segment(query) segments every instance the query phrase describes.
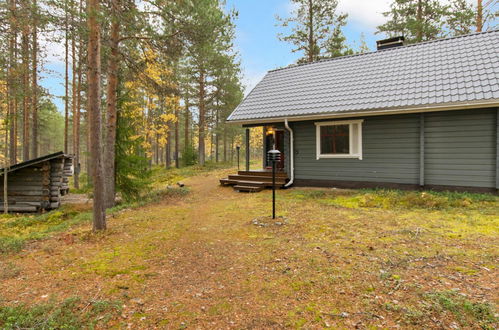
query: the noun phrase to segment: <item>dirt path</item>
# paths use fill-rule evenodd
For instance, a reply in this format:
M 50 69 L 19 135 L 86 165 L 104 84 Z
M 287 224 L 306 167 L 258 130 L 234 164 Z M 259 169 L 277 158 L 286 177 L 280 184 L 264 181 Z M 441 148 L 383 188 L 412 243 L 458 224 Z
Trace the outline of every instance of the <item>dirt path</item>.
M 456 288 L 473 301 L 497 301 L 497 278 L 494 236 L 483 237 L 479 244 L 472 236 L 450 242 L 422 227 L 439 214 L 409 220 L 409 212 L 399 214 L 392 212 L 343 209 L 321 206 L 313 201 L 301 201 L 291 198 L 295 191 L 280 191 L 279 213 L 289 217 L 290 225 L 261 228 L 251 224 L 251 220 L 269 212 L 269 191 L 253 194 L 242 194 L 218 185 L 217 179 L 224 174 L 217 172 L 185 180 L 191 192 L 186 198 L 168 200 L 134 210 L 126 210 L 109 220 L 109 231 L 104 234 L 92 234 L 85 225 L 51 239 L 34 244 L 20 254 L 8 257 L 21 271 L 19 276 L 0 282 L 0 302 L 36 304 L 53 299 L 58 301 L 74 296 L 92 300 L 118 300 L 124 303 L 123 312 L 109 324 L 133 328 L 270 328 L 297 327 L 318 328 L 331 326 L 364 328 L 369 325 L 387 327 L 401 325 L 410 326 L 450 327 L 457 317 L 450 312 L 435 316 L 419 305 L 423 292 L 442 292 Z M 478 270 L 468 277 L 464 272 L 456 271 L 457 267 Z M 473 258 L 463 255 L 462 249 L 468 249 Z

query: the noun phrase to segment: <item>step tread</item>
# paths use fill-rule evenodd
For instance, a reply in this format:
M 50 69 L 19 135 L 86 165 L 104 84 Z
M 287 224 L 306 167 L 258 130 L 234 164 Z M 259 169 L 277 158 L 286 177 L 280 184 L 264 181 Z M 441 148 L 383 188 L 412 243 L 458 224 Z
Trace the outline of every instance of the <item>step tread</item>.
M 229 175 L 228 179 L 231 180 L 241 180 L 252 181 L 253 179 L 258 180 L 263 180 L 267 181 L 268 180 L 272 180 L 272 176 L 258 176 L 244 175 L 240 175 L 237 174 L 233 175 Z M 276 176 L 276 181 L 285 181 L 285 178 Z
M 243 186 L 237 185 L 233 187 L 236 190 L 242 190 L 253 191 L 258 192 L 263 190 L 263 187 L 261 186 Z

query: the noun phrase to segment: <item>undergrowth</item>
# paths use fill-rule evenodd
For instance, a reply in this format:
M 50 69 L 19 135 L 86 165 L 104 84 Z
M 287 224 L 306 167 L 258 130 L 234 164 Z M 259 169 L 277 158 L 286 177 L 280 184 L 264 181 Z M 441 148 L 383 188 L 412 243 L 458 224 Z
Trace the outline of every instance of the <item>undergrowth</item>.
M 472 301 L 455 291 L 438 291 L 424 294 L 423 299 L 428 302 L 425 309 L 430 313 L 433 312 L 440 314 L 445 311 L 453 314 L 461 326 L 470 326 L 478 324 L 483 329 L 493 329 L 495 325 L 499 322 L 499 318 L 495 315 L 494 308 L 491 304 L 487 303 L 477 302 Z
M 120 302 L 98 300 L 87 302 L 79 298 L 75 297 L 64 300 L 62 303 L 51 302 L 32 306 L 21 305 L 13 306 L 0 306 L 0 329 L 69 329 L 94 328 L 97 326 L 103 326 L 113 319 L 114 316 L 121 312 L 122 306 Z
M 44 239 L 53 233 L 65 231 L 75 224 L 91 221 L 92 215 L 89 206 L 75 205 L 64 205 L 58 209 L 44 214 L 28 214 L 20 215 L 16 214 L 0 215 L 0 254 L 5 253 L 13 253 L 21 251 L 29 241 Z M 188 177 L 209 172 L 217 169 L 228 168 L 231 164 L 223 163 L 217 163 L 207 162 L 204 167 L 195 165 L 178 169 L 174 168 L 168 169 L 161 167 L 154 167 L 152 171 L 152 179 L 154 183 L 152 188 L 145 191 L 138 197 L 132 200 L 124 201 L 106 212 L 110 215 L 124 209 L 140 207 L 152 203 L 158 202 L 162 200 L 180 198 L 188 194 L 190 190 L 186 187 L 178 187 L 175 183 Z M 82 188 L 77 192 L 89 192 L 85 174 L 80 176 Z
M 72 226 L 81 222 L 90 221 L 91 217 L 90 213 L 86 211 L 83 212 L 73 205 L 65 205 L 57 210 L 43 214 L 21 215 L 4 215 L 0 216 L 0 253 L 15 252 L 21 251 L 27 241 L 43 239 L 52 233 L 64 231 L 68 229 Z
M 494 208 L 498 209 L 499 197 L 489 194 L 424 191 L 423 192 L 379 189 L 369 190 L 298 190 L 293 192 L 292 196 L 299 199 L 314 199 L 324 204 L 341 207 L 352 208 L 371 208 L 394 209 L 433 209 L 437 210 L 455 208 L 479 209 L 485 207 Z

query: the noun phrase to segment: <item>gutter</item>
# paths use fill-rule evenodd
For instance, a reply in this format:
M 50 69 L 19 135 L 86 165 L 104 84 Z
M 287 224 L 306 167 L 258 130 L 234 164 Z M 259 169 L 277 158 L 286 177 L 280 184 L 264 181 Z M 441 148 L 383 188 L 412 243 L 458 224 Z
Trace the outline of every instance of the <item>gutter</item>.
M 294 180 L 294 140 L 293 131 L 288 124 L 288 120 L 286 117 L 284 123 L 286 128 L 290 134 L 290 182 L 286 183 L 284 187 L 287 188 L 291 186 L 293 184 Z

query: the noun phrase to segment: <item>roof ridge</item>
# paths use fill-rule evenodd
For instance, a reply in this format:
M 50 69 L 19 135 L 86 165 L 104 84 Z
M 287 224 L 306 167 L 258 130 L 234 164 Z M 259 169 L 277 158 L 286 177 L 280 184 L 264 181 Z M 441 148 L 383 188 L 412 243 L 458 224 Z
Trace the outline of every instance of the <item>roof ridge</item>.
M 372 54 L 378 53 L 382 53 L 390 51 L 403 49 L 427 44 L 462 38 L 470 37 L 478 35 L 486 34 L 490 33 L 499 32 L 499 28 L 494 30 L 491 30 L 479 32 L 469 33 L 469 34 L 440 38 L 402 46 L 379 50 L 372 51 L 364 53 L 355 54 L 323 59 L 317 61 L 305 63 L 295 64 L 288 65 L 287 67 L 283 67 L 274 69 L 268 71 L 268 73 L 278 71 L 311 65 L 332 61 Z

